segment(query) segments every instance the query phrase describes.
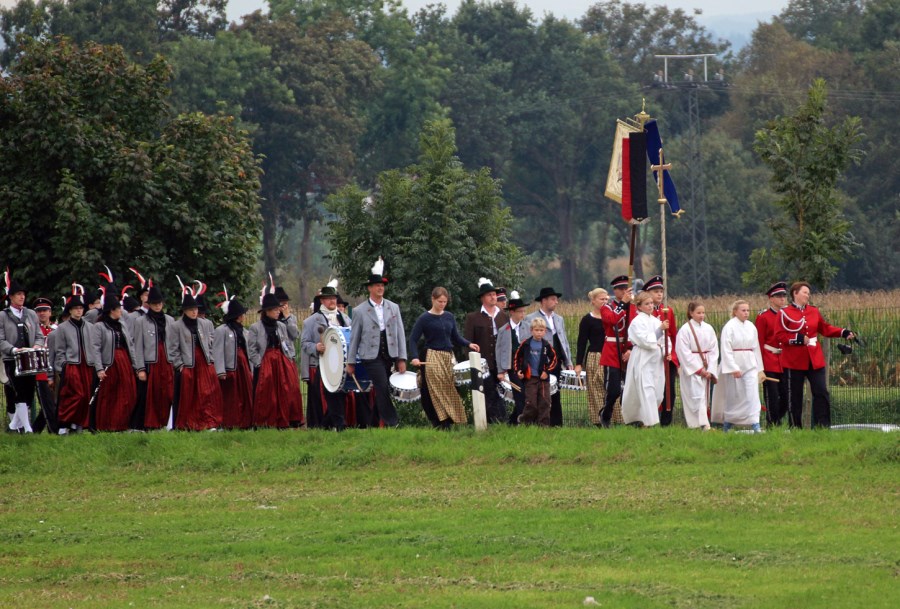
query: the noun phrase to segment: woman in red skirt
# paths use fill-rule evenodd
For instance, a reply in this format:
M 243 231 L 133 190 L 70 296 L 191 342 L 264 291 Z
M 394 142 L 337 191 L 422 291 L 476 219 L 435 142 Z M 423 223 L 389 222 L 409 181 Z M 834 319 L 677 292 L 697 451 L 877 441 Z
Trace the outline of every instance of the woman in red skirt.
M 184 288 L 182 300 L 183 317 L 175 323 L 167 340 L 177 374 L 175 404 L 175 428 L 185 430 L 214 430 L 222 426 L 223 400 L 212 357 L 212 349 L 214 329 L 212 322 L 200 318 L 195 295 L 190 289 Z
M 148 289 L 147 311 L 133 320 L 135 352 L 138 368 L 143 368 L 145 372 L 139 373 L 137 386 L 138 396 L 137 403 L 131 423 L 132 429 L 157 429 L 165 427 L 171 428 L 171 413 L 174 394 L 174 368 L 167 346 L 167 336 L 173 331 L 174 319 L 163 312 L 164 296 L 159 288 L 154 285 Z
M 255 384 L 253 426 L 258 427 L 286 428 L 290 426 L 292 414 L 299 412 L 302 421 L 302 401 L 299 384 L 299 377 L 294 361 L 294 348 L 289 338 L 285 324 L 278 322 L 280 311 L 280 303 L 273 293 L 266 293 L 261 301 L 263 316 L 251 326 L 248 335 L 248 354 L 254 373 Z
M 252 426 L 253 402 L 253 385 L 247 352 L 246 330 L 243 326 L 246 309 L 235 297 L 228 299 L 227 288 L 225 292 L 226 299 L 219 306 L 224 312 L 224 323 L 214 330 L 213 357 L 223 396 L 223 427 L 247 429 Z
M 69 318 L 58 326 L 54 333 L 52 360 L 54 369 L 60 377 L 58 404 L 59 434 L 64 435 L 71 431 L 78 432 L 91 424 L 90 404 L 95 382 L 95 367 L 99 358 L 94 347 L 94 326 L 83 319 L 85 307 L 83 297 L 83 288 L 76 284 L 64 307 L 64 315 L 68 314 Z
M 131 417 L 137 400 L 137 389 L 135 372 L 142 373 L 137 366 L 131 334 L 122 320 L 123 310 L 121 305 L 115 298 L 116 290 L 110 285 L 106 290 L 101 314 L 95 326 L 95 344 L 98 350 L 97 372 L 100 383 L 96 400 L 95 417 L 96 429 L 100 431 L 124 431 L 129 429 Z

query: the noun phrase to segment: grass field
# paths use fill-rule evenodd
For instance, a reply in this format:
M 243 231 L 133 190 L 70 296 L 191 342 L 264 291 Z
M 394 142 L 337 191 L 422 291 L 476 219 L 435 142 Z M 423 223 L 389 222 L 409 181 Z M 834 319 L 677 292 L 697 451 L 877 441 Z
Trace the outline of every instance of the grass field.
M 580 607 L 589 595 L 606 608 L 897 607 L 900 554 L 898 523 L 900 435 L 859 432 L 772 432 L 761 435 L 702 433 L 681 429 L 502 429 L 477 434 L 470 429 L 444 433 L 421 429 L 304 432 L 165 433 L 61 437 L 0 436 L 0 608 L 217 608 L 396 607 L 523 608 Z

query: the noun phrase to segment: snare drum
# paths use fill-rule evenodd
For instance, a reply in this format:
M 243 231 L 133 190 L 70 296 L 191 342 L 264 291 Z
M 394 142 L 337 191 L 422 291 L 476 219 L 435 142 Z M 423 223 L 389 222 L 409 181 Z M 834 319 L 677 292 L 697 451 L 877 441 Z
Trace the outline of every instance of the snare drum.
M 550 387 L 550 396 L 555 395 L 559 390 L 558 380 L 556 375 L 549 375 Z
M 563 370 L 561 373 L 561 377 L 559 383 L 561 389 L 572 391 L 582 391 L 586 390 L 586 371 L 582 371 L 577 377 L 574 370 Z
M 15 360 L 15 376 L 30 376 L 39 374 L 52 372 L 49 361 L 49 350 L 37 347 L 33 348 L 20 349 L 14 354 Z
M 323 384 L 327 390 L 333 393 L 338 392 L 366 392 L 371 389 L 372 381 L 358 357 L 355 363 L 355 372 L 356 382 L 346 371 L 351 330 L 349 327 L 328 327 L 322 335 L 322 341 L 326 349 L 319 359 L 319 369 Z
M 405 403 L 419 400 L 421 392 L 417 384 L 417 376 L 415 372 L 408 371 L 403 373 L 398 372 L 391 375 L 389 380 L 391 389 L 391 395 L 396 401 Z
M 514 390 L 511 385 L 506 379 L 497 383 L 497 391 L 500 397 L 506 401 L 514 404 Z
M 454 378 L 456 386 L 466 386 L 470 385 L 471 381 L 470 365 L 468 361 L 464 361 L 454 365 L 453 370 Z M 488 378 L 490 373 L 487 361 L 485 358 L 481 358 L 481 362 L 482 378 Z

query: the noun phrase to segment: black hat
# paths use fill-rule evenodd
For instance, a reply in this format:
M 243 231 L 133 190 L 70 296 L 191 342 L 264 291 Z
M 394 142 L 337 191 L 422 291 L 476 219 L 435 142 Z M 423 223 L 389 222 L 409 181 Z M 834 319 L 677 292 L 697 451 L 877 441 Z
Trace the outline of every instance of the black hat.
M 234 321 L 247 312 L 247 309 L 235 298 L 233 297 L 229 300 L 224 301 L 221 305 L 221 307 L 224 313 L 224 321 Z
M 661 276 L 657 275 L 650 278 L 643 286 L 643 290 L 647 291 L 653 289 L 663 289 L 663 281 Z
M 35 310 L 52 309 L 52 303 L 50 299 L 43 297 L 39 297 L 34 300 L 32 307 Z
M 492 292 L 496 293 L 497 289 L 492 283 L 489 279 L 482 277 L 478 281 L 478 290 L 479 288 L 478 296 L 479 298 L 486 294 Z
M 771 285 L 765 294 L 769 297 L 780 296 L 787 296 L 787 286 L 786 282 L 780 281 Z
M 164 302 L 164 298 L 163 294 L 159 288 L 154 285 L 149 288 L 148 295 L 147 304 L 155 304 Z
M 371 273 L 368 280 L 363 284 L 367 286 L 374 284 L 388 284 L 388 279 L 383 275 L 384 267 L 384 262 L 383 258 L 379 256 L 378 260 L 374 264 L 371 269 Z
M 344 299 L 343 298 L 339 292 L 337 295 L 337 299 L 338 305 L 348 306 L 351 304 L 348 302 Z
M 136 310 L 140 307 L 140 302 L 135 298 L 131 296 L 126 294 L 122 301 L 122 305 L 125 310 L 130 313 Z
M 6 295 L 8 297 L 20 292 L 28 292 L 23 285 L 14 279 L 12 279 L 9 271 L 8 267 L 4 274 Z
M 507 292 L 505 287 L 500 287 L 499 285 L 496 289 L 497 297 L 498 295 L 498 300 L 506 300 L 507 298 Z
M 263 297 L 261 304 L 261 311 L 280 308 L 281 304 L 275 294 L 271 293 L 266 293 Z
M 320 291 L 319 296 L 324 297 L 338 297 L 337 287 L 338 287 L 338 279 L 333 279 L 324 287 Z
M 200 313 L 205 314 L 208 312 L 207 304 L 205 298 L 203 294 L 199 294 L 195 297 L 195 301 L 198 307 Z
M 620 275 L 611 280 L 610 285 L 613 289 L 620 288 L 628 288 L 630 283 L 627 275 Z
M 510 294 L 510 298 L 507 304 L 507 309 L 511 311 L 528 306 L 521 298 L 517 291 L 513 290 Z
M 68 295 L 67 297 L 63 312 L 65 314 L 69 313 L 70 309 L 76 307 L 80 307 L 85 308 L 85 305 L 83 297 L 80 293 Z
M 199 305 L 194 297 L 190 291 L 186 291 L 182 297 L 181 305 L 181 309 L 184 310 L 191 308 L 198 308 L 199 310 Z
M 555 297 L 562 298 L 562 294 L 557 292 L 551 287 L 545 287 L 541 289 L 539 295 L 535 298 L 535 302 L 539 302 L 545 298 L 552 296 L 557 296 Z
M 122 306 L 119 300 L 115 296 L 117 293 L 115 286 L 110 284 L 104 289 L 100 289 L 103 303 L 101 312 L 104 316 L 111 311 L 119 308 Z
M 276 286 L 274 294 L 278 301 L 284 303 L 282 302 L 287 302 L 290 300 L 286 292 L 282 286 Z

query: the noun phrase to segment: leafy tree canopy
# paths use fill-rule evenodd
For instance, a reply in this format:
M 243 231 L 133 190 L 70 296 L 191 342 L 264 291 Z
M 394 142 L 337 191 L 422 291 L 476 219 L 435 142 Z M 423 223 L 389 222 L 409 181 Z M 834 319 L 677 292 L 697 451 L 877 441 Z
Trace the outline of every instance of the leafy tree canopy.
M 89 43 L 79 46 L 67 39 L 25 42 L 8 77 L 0 81 L 0 221 L 7 237 L 4 260 L 34 293 L 59 294 L 73 281 L 93 286 L 98 269 L 107 264 L 120 276 L 130 266 L 136 266 L 173 292 L 174 275 L 239 286 L 248 284 L 259 242 L 259 166 L 245 134 L 238 131 L 229 116 L 194 114 L 170 116 L 167 106 L 169 67 L 160 57 L 143 66 L 129 62 L 121 48 Z

